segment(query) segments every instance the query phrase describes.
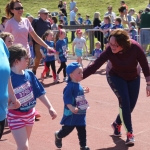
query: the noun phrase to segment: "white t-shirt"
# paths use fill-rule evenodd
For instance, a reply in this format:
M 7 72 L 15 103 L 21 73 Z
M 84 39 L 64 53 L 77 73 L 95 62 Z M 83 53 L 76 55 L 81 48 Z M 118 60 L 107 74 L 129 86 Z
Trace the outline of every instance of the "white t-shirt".
M 75 21 L 76 14 L 73 9 L 70 13 L 70 21 Z
M 74 44 L 75 42 L 75 49 L 79 49 L 82 50 L 84 46 L 86 41 L 83 37 L 79 38 L 76 37 L 73 41 Z

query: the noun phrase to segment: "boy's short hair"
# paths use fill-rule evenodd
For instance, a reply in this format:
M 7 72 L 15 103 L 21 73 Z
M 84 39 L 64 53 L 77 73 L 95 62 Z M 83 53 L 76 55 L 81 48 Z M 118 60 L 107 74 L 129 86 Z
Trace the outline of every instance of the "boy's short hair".
M 71 80 L 70 74 L 75 70 L 80 67 L 82 66 L 77 62 L 73 62 L 69 64 L 68 64 L 66 68 L 66 72 L 68 77 L 67 82 L 70 82 Z
M 86 17 L 90 17 L 91 16 L 87 14 Z
M 103 19 L 107 19 L 109 22 L 110 24 L 111 22 L 111 17 L 108 15 L 103 17 L 105 18 Z
M 122 19 L 120 17 L 116 17 L 115 21 L 116 20 L 120 25 L 122 21 Z
M 52 18 L 52 19 L 56 25 L 57 22 L 57 19 L 54 15 Z
M 99 44 L 101 45 L 101 43 L 102 42 L 98 41 L 94 43 L 96 44 L 94 45 Z
M 126 10 L 126 7 L 124 6 L 120 6 L 122 7 L 118 8 L 118 11 L 122 13 Z
M 12 37 L 14 40 L 14 37 L 11 33 L 7 32 L 1 32 L 0 34 L 0 38 L 2 38 L 5 43 L 6 37 Z
M 81 13 L 76 14 L 79 15 L 81 15 Z

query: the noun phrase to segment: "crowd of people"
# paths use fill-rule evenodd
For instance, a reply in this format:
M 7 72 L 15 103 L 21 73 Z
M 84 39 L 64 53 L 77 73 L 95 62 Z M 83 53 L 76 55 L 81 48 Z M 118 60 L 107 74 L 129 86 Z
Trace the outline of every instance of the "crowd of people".
M 108 10 L 104 15 L 104 20 L 100 20 L 100 12 L 95 12 L 93 23 L 90 19 L 90 15 L 87 14 L 85 20 L 81 18 L 81 13 L 76 14 L 78 10 L 76 2 L 71 0 L 70 5 L 70 25 L 75 25 L 79 24 L 88 25 L 93 24 L 94 29 L 97 29 L 94 34 L 98 41 L 95 42 L 95 48 L 92 52 L 92 57 L 95 61 L 85 69 L 82 62 L 84 46 L 88 55 L 88 48 L 86 44 L 86 39 L 84 36 L 88 32 L 83 33 L 83 30 L 79 29 L 72 31 L 71 39 L 72 43 L 72 54 L 76 56 L 77 60 L 67 65 L 67 59 L 69 50 L 67 34 L 63 26 L 68 25 L 67 14 L 67 3 L 60 0 L 58 6 L 59 12 L 57 17 L 49 12 L 46 8 L 41 8 L 38 12 L 38 17 L 34 18 L 30 13 L 26 13 L 26 18 L 22 17 L 24 9 L 20 0 L 11 0 L 6 6 L 6 17 L 2 17 L 2 22 L 0 26 L 0 46 L 1 50 L 0 55 L 2 60 L 0 63 L 0 72 L 4 77 L 0 79 L 1 83 L 0 87 L 1 91 L 0 102 L 0 140 L 2 137 L 6 120 L 17 145 L 18 150 L 29 150 L 29 140 L 35 119 L 35 117 L 40 115 L 35 109 L 36 101 L 37 97 L 46 106 L 53 120 L 58 115 L 46 95 L 45 89 L 36 77 L 37 70 L 41 60 L 44 62 L 44 68 L 41 74 L 41 82 L 44 82 L 45 76 L 49 77 L 53 77 L 54 84 L 58 84 L 60 79 L 59 74 L 63 69 L 63 81 L 68 83 L 63 91 L 64 109 L 64 113 L 61 122 L 62 128 L 55 132 L 55 144 L 57 148 L 62 148 L 62 139 L 72 132 L 75 127 L 77 129 L 80 147 L 80 150 L 90 150 L 86 141 L 86 111 L 89 106 L 84 94 L 89 92 L 89 87 L 83 88 L 79 82 L 94 73 L 107 61 L 106 73 L 106 77 L 109 85 L 118 99 L 119 114 L 117 115 L 116 119 L 111 125 L 115 136 L 121 136 L 121 126 L 124 125 L 126 131 L 127 137 L 125 144 L 129 145 L 134 143 L 134 138 L 131 115 L 138 99 L 140 83 L 140 73 L 141 67 L 145 77 L 147 85 L 146 90 L 147 96 L 150 96 L 150 72 L 145 53 L 147 46 L 150 43 L 148 34 L 149 35 L 150 30 L 139 30 L 142 28 L 150 28 L 149 18 L 150 16 L 150 10 L 148 6 L 144 11 L 140 10 L 135 19 L 135 12 L 134 8 L 129 9 L 125 2 L 121 0 L 121 5 L 118 10 L 121 16 L 117 16 L 112 10 L 112 6 L 108 6 Z M 142 44 L 142 48 L 137 41 L 137 35 L 141 32 Z M 61 65 L 56 71 L 55 60 Z M 33 60 L 32 70 L 29 69 L 31 62 Z M 59 26 L 57 23 L 59 18 Z

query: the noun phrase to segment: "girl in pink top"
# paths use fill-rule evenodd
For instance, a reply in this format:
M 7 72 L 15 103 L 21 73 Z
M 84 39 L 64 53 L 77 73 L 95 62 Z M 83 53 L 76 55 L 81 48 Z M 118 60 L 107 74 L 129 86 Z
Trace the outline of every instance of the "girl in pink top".
M 22 15 L 24 10 L 21 2 L 19 1 L 21 0 L 11 0 L 6 6 L 6 15 L 9 19 L 10 18 L 6 24 L 5 29 L 4 31 L 9 32 L 14 36 L 14 44 L 18 44 L 19 43 L 21 44 L 27 49 L 28 57 L 32 57 L 31 56 L 29 48 L 28 37 L 28 32 L 36 42 L 40 45 L 52 51 L 54 50 L 48 46 L 35 32 L 31 25 L 31 24 L 27 18 L 22 18 Z

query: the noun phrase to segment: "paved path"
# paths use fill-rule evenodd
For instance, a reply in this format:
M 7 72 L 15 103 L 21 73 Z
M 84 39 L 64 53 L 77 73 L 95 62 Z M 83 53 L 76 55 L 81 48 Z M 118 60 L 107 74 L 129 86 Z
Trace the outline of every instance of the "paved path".
M 115 96 L 111 90 L 106 80 L 105 73 L 105 65 L 93 75 L 89 77 L 81 82 L 83 86 L 88 86 L 90 89 L 90 93 L 86 95 L 90 105 L 90 109 L 87 112 L 87 145 L 93 150 L 150 150 L 150 98 L 146 98 L 145 85 L 145 80 L 142 73 L 141 78 L 141 88 L 138 101 L 135 109 L 132 115 L 133 126 L 134 130 L 135 138 L 136 141 L 134 147 L 128 147 L 124 144 L 126 137 L 124 128 L 122 128 L 122 133 L 123 133 L 122 137 L 118 138 L 112 136 L 112 129 L 110 125 L 115 118 L 118 112 L 118 104 L 117 100 Z M 52 78 L 44 79 L 44 85 L 47 92 L 47 95 L 55 108 L 58 114 L 58 118 L 52 121 L 49 115 L 47 110 L 42 103 L 38 101 L 36 108 L 41 114 L 40 120 L 35 122 L 30 140 L 30 150 L 56 150 L 54 142 L 54 132 L 60 129 L 61 127 L 59 123 L 61 119 L 63 111 L 63 106 L 62 93 L 64 86 L 67 84 L 63 82 L 56 85 L 52 84 Z M 75 129 L 70 135 L 63 139 L 63 146 L 61 150 L 79 150 L 79 146 L 78 142 L 77 133 Z M 6 127 L 3 138 L 2 137 L 3 141 L 0 141 L 0 150 L 16 150 L 16 145 L 11 133 L 9 129 Z M 41 65 L 38 70 L 37 77 L 39 78 L 43 68 Z M 88 61 L 84 60 L 85 67 L 88 63 Z M 62 76 L 61 74 L 61 79 L 63 79 Z M 68 63 L 71 61 L 69 59 Z M 58 63 L 56 67 L 58 68 Z

